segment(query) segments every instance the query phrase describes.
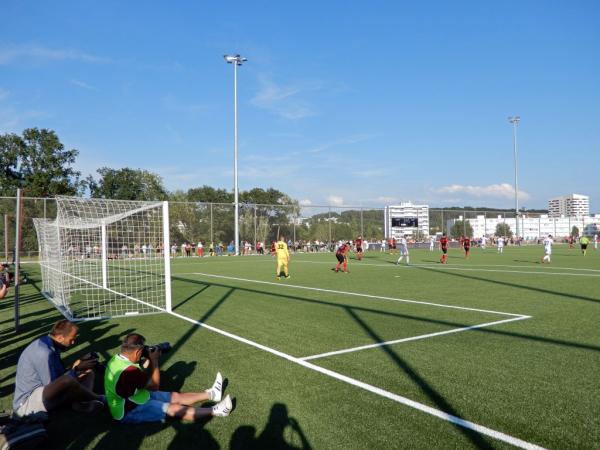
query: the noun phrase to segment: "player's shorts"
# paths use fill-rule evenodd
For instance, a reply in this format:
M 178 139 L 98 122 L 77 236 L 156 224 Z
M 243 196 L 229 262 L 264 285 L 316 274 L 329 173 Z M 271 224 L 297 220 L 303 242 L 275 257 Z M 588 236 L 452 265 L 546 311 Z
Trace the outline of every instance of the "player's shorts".
M 442 248 L 442 252 L 445 254 L 447 254 L 448 249 L 446 248 Z
M 469 251 L 470 250 L 470 246 L 464 246 L 464 249 L 465 251 Z
M 278 258 L 277 261 L 277 265 L 282 266 L 287 266 L 288 264 L 288 259 L 282 259 Z
M 345 258 L 343 257 L 345 256 L 339 253 L 336 253 L 336 257 L 339 262 L 342 263 L 343 263 Z
M 401 255 L 408 255 L 409 253 L 408 248 L 406 247 L 400 247 L 400 251 Z
M 581 244 L 581 248 L 582 250 L 586 250 L 588 245 L 589 244 Z
M 357 253 L 362 253 L 363 251 L 362 247 L 357 247 Z
M 128 412 L 120 422 L 125 423 L 137 423 L 160 422 L 165 420 L 168 407 L 171 401 L 171 393 L 162 391 L 150 391 L 150 399 L 145 403 L 136 407 L 132 410 Z
M 396 250 L 397 248 L 397 246 L 393 244 L 390 246 L 390 249 Z

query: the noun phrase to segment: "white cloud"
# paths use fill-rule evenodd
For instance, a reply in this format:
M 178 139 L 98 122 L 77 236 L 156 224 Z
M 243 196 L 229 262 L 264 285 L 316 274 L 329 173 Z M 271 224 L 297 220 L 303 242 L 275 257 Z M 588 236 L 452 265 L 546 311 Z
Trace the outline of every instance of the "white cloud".
M 5 65 L 20 59 L 31 59 L 39 61 L 59 61 L 72 60 L 90 63 L 105 63 L 110 61 L 109 59 L 97 56 L 75 49 L 55 49 L 33 45 L 9 45 L 0 50 L 0 65 Z
M 294 152 L 298 154 L 309 153 L 320 153 L 333 147 L 345 145 L 351 145 L 369 140 L 377 136 L 376 134 L 360 134 L 356 135 L 353 135 L 323 143 L 302 152 Z
M 302 199 L 304 200 L 300 200 L 299 203 L 300 206 L 310 206 L 314 203 L 311 200 L 307 199 Z
M 344 205 L 344 201 L 343 197 L 334 195 L 329 195 L 326 199 L 328 203 L 329 204 L 333 206 L 340 206 Z
M 259 91 L 250 102 L 255 106 L 267 110 L 285 119 L 296 120 L 315 115 L 316 113 L 306 100 L 299 98 L 299 94 L 309 91 L 318 90 L 321 86 L 317 84 L 309 85 L 281 86 L 266 77 L 263 76 L 258 78 L 261 86 Z
M 85 82 L 80 80 L 73 79 L 69 81 L 71 82 L 70 83 L 78 87 L 88 90 L 92 91 L 96 91 L 98 90 L 94 87 Z
M 465 194 L 474 197 L 489 197 L 510 199 L 514 198 L 515 192 L 514 188 L 511 184 L 505 183 L 500 184 L 496 184 L 485 186 L 476 186 L 455 184 L 439 188 L 435 191 L 442 194 Z M 519 199 L 523 200 L 527 200 L 531 198 L 530 194 L 524 191 L 519 191 Z

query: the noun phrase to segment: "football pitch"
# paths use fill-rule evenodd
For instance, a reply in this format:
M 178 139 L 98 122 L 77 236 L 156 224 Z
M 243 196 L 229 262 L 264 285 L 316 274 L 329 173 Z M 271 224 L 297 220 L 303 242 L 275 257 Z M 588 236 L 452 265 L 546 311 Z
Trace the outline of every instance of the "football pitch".
M 69 410 L 54 414 L 48 424 L 51 448 L 239 449 L 298 448 L 327 449 L 600 448 L 600 327 L 600 250 L 590 250 L 584 258 L 578 249 L 557 244 L 551 264 L 539 264 L 542 246 L 508 247 L 500 256 L 495 248 L 473 249 L 469 260 L 457 249 L 450 249 L 447 266 L 438 264 L 439 251 L 411 250 L 411 265 L 394 265 L 398 255 L 370 251 L 360 263 L 351 257 L 348 274 L 331 272 L 336 260 L 332 253 L 292 254 L 289 279 L 275 279 L 275 260 L 269 256 L 178 258 L 172 261 L 173 313 L 82 322 L 78 345 L 64 356 L 68 364 L 77 356 L 94 349 L 105 360 L 117 351 L 122 336 L 133 331 L 143 334 L 149 343 L 170 341 L 174 350 L 161 357 L 162 390 L 198 391 L 209 387 L 217 370 L 229 381 L 226 392 L 235 398 L 236 408 L 229 418 L 194 424 L 175 423 L 129 426 L 114 424 L 107 415 L 79 416 Z M 41 281 L 37 264 L 25 266 L 32 281 L 22 287 L 21 334 L 13 333 L 12 297 L 1 301 L 0 409 L 11 408 L 17 358 L 30 341 L 44 334 L 61 315 L 40 295 Z

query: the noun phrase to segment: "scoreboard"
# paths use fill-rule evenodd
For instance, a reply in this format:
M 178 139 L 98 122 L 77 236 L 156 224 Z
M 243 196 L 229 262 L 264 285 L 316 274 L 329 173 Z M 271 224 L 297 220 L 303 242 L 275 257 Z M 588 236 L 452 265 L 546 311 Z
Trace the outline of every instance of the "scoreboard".
M 418 226 L 418 218 L 416 217 L 392 217 L 391 219 L 391 223 L 392 227 L 398 227 L 402 228 L 411 227 L 417 228 Z

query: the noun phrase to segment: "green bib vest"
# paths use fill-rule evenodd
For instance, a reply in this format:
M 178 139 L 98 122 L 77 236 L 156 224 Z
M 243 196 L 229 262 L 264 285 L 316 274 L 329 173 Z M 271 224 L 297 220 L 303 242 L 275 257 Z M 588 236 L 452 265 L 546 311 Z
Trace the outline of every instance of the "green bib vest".
M 122 372 L 132 365 L 142 371 L 139 365 L 116 355 L 107 362 L 104 380 L 106 399 L 112 417 L 117 420 L 121 420 L 125 414 L 125 399 L 119 396 L 116 391 L 117 383 Z M 133 396 L 129 396 L 128 400 L 140 405 L 146 403 L 150 397 L 149 391 L 145 389 L 137 389 Z

